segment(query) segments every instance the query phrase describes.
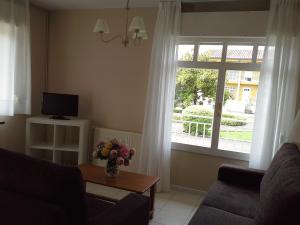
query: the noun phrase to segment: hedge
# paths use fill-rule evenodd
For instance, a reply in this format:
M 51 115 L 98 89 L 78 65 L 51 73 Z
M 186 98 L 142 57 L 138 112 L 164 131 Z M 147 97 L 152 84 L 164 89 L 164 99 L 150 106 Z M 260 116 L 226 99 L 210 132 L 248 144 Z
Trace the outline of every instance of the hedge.
M 203 106 L 199 105 L 193 105 L 188 107 L 183 110 L 183 121 L 189 121 L 203 123 L 207 123 L 205 126 L 205 134 L 206 136 L 210 136 L 213 117 L 213 112 L 210 110 L 205 109 Z M 196 136 L 203 135 L 204 131 L 204 126 L 203 124 L 199 124 L 198 126 L 198 130 L 197 135 L 196 132 L 196 124 L 191 124 L 191 128 L 190 131 L 192 135 L 196 135 Z M 191 123 L 185 122 L 183 124 L 184 132 L 188 133 L 189 131 L 189 124 Z M 197 117 L 193 116 L 193 115 L 200 116 L 208 117 L 209 118 Z
M 206 123 L 205 128 L 205 136 L 210 136 L 211 134 L 211 129 L 212 125 L 213 117 L 214 114 L 212 110 L 207 109 L 204 107 L 200 105 L 193 105 L 188 107 L 183 110 L 183 115 L 182 120 L 185 121 L 195 122 L 202 123 Z M 234 126 L 243 126 L 247 124 L 246 119 L 245 117 L 238 116 L 231 114 L 222 114 L 222 116 L 221 125 Z M 196 127 L 197 125 L 192 123 L 190 131 L 192 135 L 194 135 L 198 135 L 196 136 L 203 135 L 204 125 L 202 124 L 198 124 L 198 130 L 197 134 L 196 133 Z M 191 123 L 185 122 L 183 124 L 184 132 L 188 133 L 189 131 L 189 124 Z M 201 117 L 196 117 L 194 116 L 203 116 Z M 239 120 L 240 121 L 235 121 L 235 120 Z

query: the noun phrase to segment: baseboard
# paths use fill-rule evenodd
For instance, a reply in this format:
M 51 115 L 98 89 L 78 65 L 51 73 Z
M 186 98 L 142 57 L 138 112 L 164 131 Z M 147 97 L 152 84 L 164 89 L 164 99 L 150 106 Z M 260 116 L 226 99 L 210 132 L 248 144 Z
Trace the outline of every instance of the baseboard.
M 195 189 L 191 188 L 178 185 L 171 184 L 171 190 L 177 191 L 190 193 L 197 194 L 206 195 L 207 193 L 207 191 L 199 190 L 200 189 Z

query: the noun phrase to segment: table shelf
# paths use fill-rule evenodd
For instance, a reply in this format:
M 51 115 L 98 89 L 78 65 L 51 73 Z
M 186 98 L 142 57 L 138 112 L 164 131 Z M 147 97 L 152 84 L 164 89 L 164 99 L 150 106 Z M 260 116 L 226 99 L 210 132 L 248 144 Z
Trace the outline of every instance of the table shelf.
M 87 120 L 74 119 L 68 120 L 57 120 L 40 116 L 42 117 L 32 117 L 27 119 L 26 124 L 26 154 L 30 156 L 39 158 L 43 158 L 43 153 L 38 153 L 38 151 L 48 150 L 51 151 L 52 157 L 51 155 L 52 162 L 62 164 L 67 164 L 69 165 L 71 161 L 76 165 L 86 163 L 88 158 L 88 142 L 90 122 Z M 76 158 L 76 162 L 72 159 Z

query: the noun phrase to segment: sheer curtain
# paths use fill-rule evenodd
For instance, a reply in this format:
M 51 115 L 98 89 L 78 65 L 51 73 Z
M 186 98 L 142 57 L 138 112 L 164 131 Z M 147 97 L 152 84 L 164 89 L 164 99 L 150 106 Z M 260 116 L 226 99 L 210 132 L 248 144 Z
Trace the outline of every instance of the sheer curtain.
M 288 132 L 291 127 L 295 116 L 298 84 L 300 73 L 300 18 L 300 0 L 271 0 L 271 7 L 269 17 L 269 21 L 267 37 L 267 43 L 260 81 L 260 85 L 257 100 L 256 116 L 254 127 L 254 134 L 250 158 L 250 167 L 255 168 L 266 169 L 269 165 L 275 153 L 279 148 L 287 139 Z
M 177 60 L 176 40 L 179 33 L 181 9 L 180 1 L 164 1 L 159 3 L 159 8 L 154 35 L 147 94 L 144 124 L 141 150 L 139 159 L 139 171 L 142 173 L 155 176 L 159 176 L 162 179 L 158 185 L 158 191 L 169 191 L 170 187 L 170 164 L 171 142 L 171 122 L 175 89 Z
M 9 116 L 16 114 L 30 114 L 31 107 L 30 103 L 31 95 L 31 82 L 30 39 L 29 3 L 29 0 L 0 0 L 0 115 Z

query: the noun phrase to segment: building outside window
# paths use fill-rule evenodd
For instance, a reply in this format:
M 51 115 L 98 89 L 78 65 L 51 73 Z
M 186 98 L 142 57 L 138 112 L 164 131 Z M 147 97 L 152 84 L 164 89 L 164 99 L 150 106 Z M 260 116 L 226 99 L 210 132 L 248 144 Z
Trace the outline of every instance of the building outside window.
M 173 122 L 172 127 L 172 141 L 176 148 L 191 149 L 194 151 L 203 151 L 224 154 L 246 156 L 250 151 L 251 143 L 253 132 L 254 117 L 261 64 L 265 40 L 262 38 L 206 38 L 199 37 L 195 38 L 183 37 L 179 41 L 178 73 L 176 80 L 176 89 Z

